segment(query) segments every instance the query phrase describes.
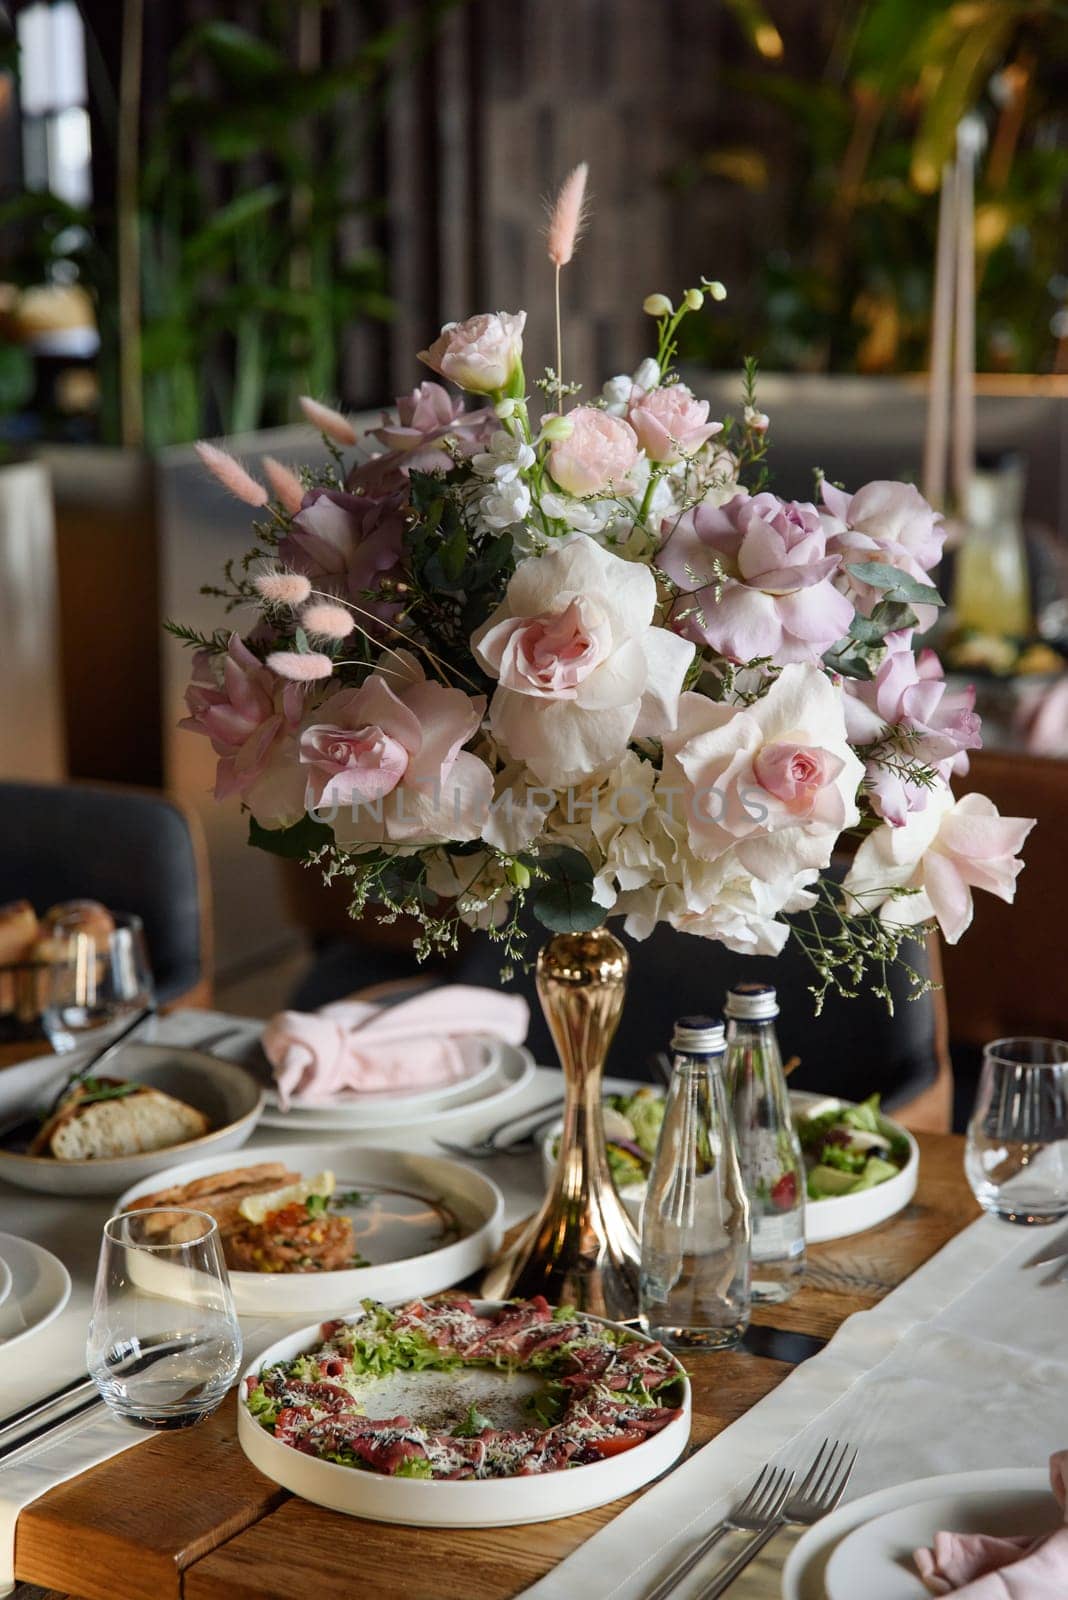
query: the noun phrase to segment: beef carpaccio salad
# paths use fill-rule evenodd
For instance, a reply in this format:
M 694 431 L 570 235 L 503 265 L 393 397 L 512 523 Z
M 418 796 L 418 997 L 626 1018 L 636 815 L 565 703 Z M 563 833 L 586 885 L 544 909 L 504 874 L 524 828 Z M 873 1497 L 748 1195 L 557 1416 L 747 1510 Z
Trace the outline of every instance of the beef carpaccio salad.
M 279 1441 L 319 1459 L 388 1476 L 448 1480 L 529 1476 L 593 1463 L 634 1448 L 682 1416 L 682 1370 L 663 1346 L 646 1342 L 566 1308 L 553 1309 L 541 1296 L 484 1312 L 462 1296 L 432 1301 L 415 1300 L 395 1310 L 366 1300 L 359 1318 L 322 1324 L 322 1344 L 290 1361 L 269 1367 L 247 1381 L 245 1403 L 252 1417 Z M 366 1399 L 374 1386 L 398 1373 L 460 1372 L 474 1368 L 536 1374 L 539 1381 L 526 1400 L 527 1421 L 519 1427 L 500 1427 L 473 1406 L 451 1427 L 405 1416 L 373 1417 L 366 1414 Z

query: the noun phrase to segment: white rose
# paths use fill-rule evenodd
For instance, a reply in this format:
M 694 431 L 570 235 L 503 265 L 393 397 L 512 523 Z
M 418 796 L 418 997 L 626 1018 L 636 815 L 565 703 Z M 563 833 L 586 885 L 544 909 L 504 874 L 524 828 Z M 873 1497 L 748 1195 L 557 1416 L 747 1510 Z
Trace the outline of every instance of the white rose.
M 649 568 L 617 558 L 583 534 L 541 556 L 522 561 L 511 580 L 504 601 L 472 638 L 472 647 L 484 669 L 499 682 L 490 706 L 491 731 L 512 757 L 524 761 L 540 780 L 560 787 L 617 763 L 632 736 L 657 736 L 674 726 L 681 686 L 693 656 L 694 645 L 652 624 L 657 602 L 656 583 Z

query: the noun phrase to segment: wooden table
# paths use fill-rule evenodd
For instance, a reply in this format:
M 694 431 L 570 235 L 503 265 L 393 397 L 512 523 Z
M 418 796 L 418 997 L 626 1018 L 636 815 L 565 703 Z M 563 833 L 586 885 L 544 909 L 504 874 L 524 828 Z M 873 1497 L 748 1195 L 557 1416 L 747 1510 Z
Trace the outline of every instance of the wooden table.
M 565 1520 L 513 1528 L 448 1532 L 377 1524 L 341 1516 L 289 1496 L 251 1467 L 236 1442 L 234 1397 L 213 1418 L 187 1434 L 157 1436 L 44 1495 L 21 1514 L 16 1534 L 16 1571 L 20 1581 L 88 1600 L 381 1600 L 383 1593 L 404 1600 L 510 1600 L 595 1532 L 630 1502 L 621 1502 Z M 810 1249 L 808 1281 L 791 1303 L 756 1313 L 754 1325 L 828 1339 L 848 1315 L 873 1305 L 979 1214 L 963 1174 L 963 1140 L 950 1135 L 918 1135 L 923 1159 L 916 1200 L 897 1218 L 863 1235 Z M 757 1332 L 753 1340 L 774 1355 L 741 1351 L 689 1360 L 693 1384 L 693 1447 L 708 1441 L 784 1380 L 796 1356 L 770 1335 Z M 774 1544 L 763 1568 L 731 1596 L 776 1596 Z

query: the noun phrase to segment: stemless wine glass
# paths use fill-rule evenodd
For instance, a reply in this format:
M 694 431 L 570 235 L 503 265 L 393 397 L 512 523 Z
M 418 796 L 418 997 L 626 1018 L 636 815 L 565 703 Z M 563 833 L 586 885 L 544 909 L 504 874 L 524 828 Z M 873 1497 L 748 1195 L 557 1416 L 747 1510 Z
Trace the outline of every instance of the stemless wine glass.
M 1068 1043 L 1060 1040 L 1024 1037 L 1001 1039 L 986 1046 L 977 1097 L 967 1136 L 966 1171 L 973 1192 L 985 1211 L 1011 1222 L 1025 1224 L 1047 1224 L 1068 1216 Z
M 40 967 L 41 1024 L 55 1052 L 67 1053 L 83 1046 L 104 1044 L 132 1012 L 154 1005 L 154 986 L 141 919 L 131 914 L 116 914 L 114 931 L 100 936 L 75 926 L 66 929 L 60 919 L 50 936 L 47 962 Z
M 204 1212 L 174 1208 L 148 1208 L 114 1216 L 105 1224 L 87 1341 L 87 1366 L 104 1400 L 117 1415 L 144 1428 L 175 1429 L 192 1426 L 217 1408 L 239 1372 L 242 1342 L 215 1220 Z

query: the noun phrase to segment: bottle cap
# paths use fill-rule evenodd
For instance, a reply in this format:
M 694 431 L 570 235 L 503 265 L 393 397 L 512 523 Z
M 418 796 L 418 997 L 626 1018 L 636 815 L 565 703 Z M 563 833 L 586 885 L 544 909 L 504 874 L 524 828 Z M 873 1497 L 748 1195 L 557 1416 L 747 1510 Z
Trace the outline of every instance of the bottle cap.
M 778 1016 L 779 1010 L 775 987 L 769 984 L 751 981 L 737 984 L 728 992 L 724 1010 L 727 1017 L 735 1020 L 758 1021 L 770 1020 Z
M 685 1054 L 722 1054 L 726 1049 L 725 1031 L 722 1023 L 708 1016 L 691 1016 L 678 1019 L 675 1024 L 671 1042 L 672 1050 Z

